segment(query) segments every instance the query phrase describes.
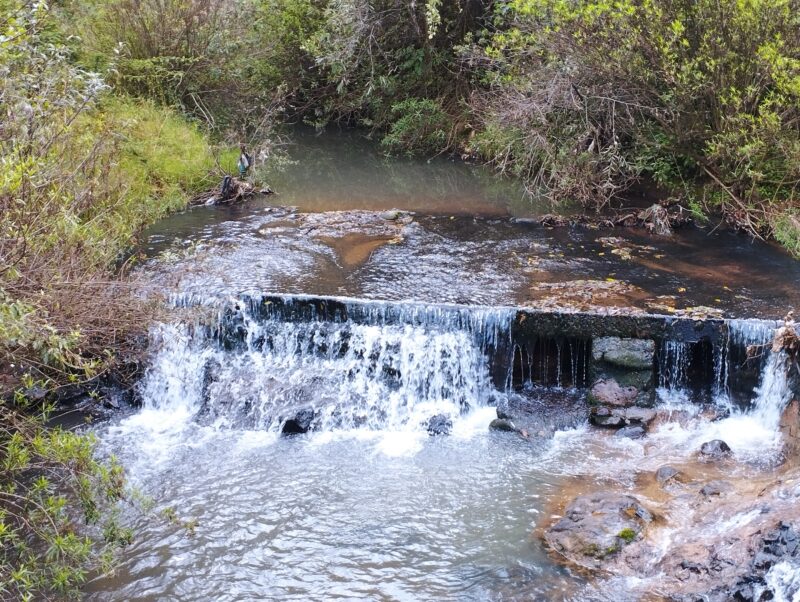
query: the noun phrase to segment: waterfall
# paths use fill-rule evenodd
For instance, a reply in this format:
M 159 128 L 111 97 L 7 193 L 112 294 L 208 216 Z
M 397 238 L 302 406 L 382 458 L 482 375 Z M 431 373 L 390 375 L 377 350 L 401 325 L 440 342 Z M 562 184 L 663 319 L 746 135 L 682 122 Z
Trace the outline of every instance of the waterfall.
M 756 396 L 751 413 L 756 420 L 768 430 L 777 430 L 780 422 L 782 413 L 786 406 L 791 400 L 792 393 L 789 382 L 789 358 L 785 352 L 776 352 L 770 351 L 761 376 L 760 385 L 755 389 Z
M 712 352 L 715 400 L 718 405 L 725 406 L 729 413 L 727 418 L 708 423 L 703 421 L 687 429 L 674 429 L 666 435 L 688 442 L 689 449 L 696 449 L 704 440 L 719 439 L 726 441 L 741 459 L 770 464 L 779 458 L 783 443 L 779 429 L 781 417 L 792 396 L 789 378 L 789 358 L 784 351 L 772 352 L 771 343 L 778 323 L 761 321 L 731 321 L 727 324 L 728 338 Z M 686 385 L 690 361 L 690 346 L 684 343 L 665 342 L 662 346 L 660 373 L 661 398 L 669 408 L 670 403 L 692 401 Z M 749 384 L 749 391 L 745 402 L 733 403 L 728 395 L 734 382 L 738 388 Z M 681 409 L 697 409 L 697 404 L 682 404 Z
M 162 325 L 152 333 L 153 357 L 141 389 L 145 406 L 184 415 L 206 424 L 278 432 L 302 411 L 316 430 L 387 430 L 424 429 L 429 418 L 443 413 L 451 420 L 500 396 L 493 383 L 487 359 L 509 334 L 514 312 L 508 309 L 368 303 L 351 304 L 341 299 L 324 306 L 314 306 L 303 299 L 251 297 L 227 304 L 218 311 L 217 323 L 211 327 L 170 324 Z M 175 306 L 207 305 L 203 298 L 174 298 Z

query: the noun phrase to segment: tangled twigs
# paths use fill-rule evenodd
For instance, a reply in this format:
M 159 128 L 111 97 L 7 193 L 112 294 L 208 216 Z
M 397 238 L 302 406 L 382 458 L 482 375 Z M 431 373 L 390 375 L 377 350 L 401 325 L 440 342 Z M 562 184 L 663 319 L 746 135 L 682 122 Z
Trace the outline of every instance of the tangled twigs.
M 258 191 L 252 183 L 228 176 L 226 176 L 223 180 L 219 187 L 202 193 L 194 197 L 190 202 L 190 206 L 228 204 L 245 200 L 250 198 L 257 194 L 273 194 L 274 192 L 268 186 Z
M 777 329 L 772 344 L 772 351 L 775 353 L 782 351 L 787 352 L 791 357 L 796 357 L 800 348 L 800 337 L 797 332 L 796 324 L 793 318 L 793 312 L 789 312 L 784 319 L 784 325 Z

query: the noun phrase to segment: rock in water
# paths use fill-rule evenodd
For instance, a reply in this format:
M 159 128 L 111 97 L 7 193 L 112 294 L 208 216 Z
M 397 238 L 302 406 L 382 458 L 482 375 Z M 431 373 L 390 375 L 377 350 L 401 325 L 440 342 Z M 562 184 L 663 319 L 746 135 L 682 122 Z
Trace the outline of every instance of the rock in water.
M 597 426 L 608 428 L 619 428 L 627 426 L 638 426 L 644 429 L 653 421 L 656 415 L 656 411 L 639 407 L 619 408 L 611 408 L 602 406 L 592 408 L 589 418 L 591 423 Z
M 576 497 L 566 508 L 564 516 L 545 533 L 545 540 L 556 551 L 578 565 L 596 569 L 602 567 L 603 562 L 637 539 L 653 519 L 651 514 L 634 496 L 607 492 L 600 492 Z
M 800 533 L 797 528 L 789 523 L 781 522 L 775 529 L 767 533 L 755 547 L 756 552 L 748 571 L 734 583 L 720 587 L 698 598 L 710 600 L 762 601 L 767 600 L 797 600 L 797 582 L 793 577 L 785 583 L 786 589 L 781 597 L 775 597 L 769 586 L 779 585 L 775 581 L 770 579 L 770 570 L 782 564 L 793 573 L 800 560 Z
M 509 420 L 513 420 L 513 416 L 510 409 L 509 405 L 507 401 L 502 401 L 497 404 L 496 409 L 496 414 L 499 419 Z
M 614 436 L 622 438 L 637 439 L 643 438 L 647 434 L 644 428 L 640 426 L 626 426 L 617 431 Z
M 440 414 L 430 418 L 427 423 L 427 431 L 431 436 L 442 435 L 448 435 L 451 433 L 453 424 L 448 415 Z
M 492 421 L 489 426 L 489 430 L 494 430 L 506 432 L 519 432 L 516 426 L 511 420 L 498 418 Z
M 635 425 L 639 425 L 646 428 L 656 417 L 656 412 L 651 409 L 635 407 L 625 409 L 625 417 L 627 424 Z
M 635 387 L 622 387 L 613 379 L 604 379 L 596 382 L 593 386 L 590 392 L 589 397 L 590 402 L 603 405 L 607 405 L 617 407 L 625 407 L 632 406 L 635 402 L 639 392 Z
M 625 419 L 623 414 L 616 410 L 613 411 L 606 407 L 599 407 L 597 408 L 593 408 L 590 417 L 590 422 L 597 426 L 608 428 L 620 428 L 626 425 Z
M 714 496 L 721 496 L 722 494 L 732 490 L 732 485 L 726 481 L 718 480 L 714 480 L 703 486 L 700 490 L 700 494 L 707 497 Z
M 675 481 L 679 479 L 681 474 L 678 470 L 671 466 L 667 465 L 659 468 L 655 475 L 656 481 L 662 486 Z
M 718 439 L 703 443 L 699 453 L 702 459 L 709 461 L 715 461 L 727 458 L 731 455 L 731 448 L 723 441 Z
M 385 220 L 389 221 L 393 221 L 397 220 L 401 217 L 402 213 L 400 210 L 394 209 L 384 211 L 380 213 L 380 217 Z
M 312 409 L 302 409 L 294 417 L 287 420 L 282 427 L 282 433 L 287 435 L 296 434 L 303 434 L 309 432 L 312 428 L 314 419 L 316 418 L 316 412 Z

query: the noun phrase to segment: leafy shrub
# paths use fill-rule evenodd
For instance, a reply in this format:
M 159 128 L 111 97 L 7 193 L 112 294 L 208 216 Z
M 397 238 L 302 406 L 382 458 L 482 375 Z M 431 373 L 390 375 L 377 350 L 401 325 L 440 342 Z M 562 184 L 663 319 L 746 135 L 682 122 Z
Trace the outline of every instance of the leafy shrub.
M 387 134 L 382 140 L 382 144 L 389 150 L 428 153 L 436 153 L 445 149 L 448 145 L 448 131 L 451 126 L 450 120 L 436 101 L 429 99 L 410 98 L 393 105 L 392 109 L 393 121 Z
M 111 267 L 141 227 L 183 204 L 188 192 L 202 185 L 213 162 L 204 136 L 173 113 L 149 103 L 114 98 L 100 76 L 77 67 L 69 50 L 60 42 L 46 3 L 0 0 L 4 19 L 0 24 L 0 145 L 0 347 L 0 598 L 26 600 L 75 595 L 89 571 L 107 567 L 114 550 L 130 541 L 131 533 L 117 522 L 116 507 L 125 494 L 122 470 L 114 460 L 100 462 L 95 459 L 93 436 L 46 426 L 52 407 L 33 392 L 93 378 L 114 366 L 120 355 L 132 350 L 134 337 L 146 329 L 151 309 L 133 296 L 123 274 L 115 278 Z
M 779 215 L 796 203 L 800 170 L 800 2 L 793 0 L 732 2 L 667 0 L 660 2 L 589 0 L 513 0 L 498 7 L 499 31 L 478 55 L 492 64 L 484 81 L 488 91 L 476 97 L 475 109 L 487 133 L 507 128 L 528 133 L 514 155 L 490 154 L 491 160 L 522 163 L 516 172 L 531 174 L 532 183 L 557 199 L 576 194 L 588 205 L 602 205 L 644 173 L 673 188 L 707 187 L 705 211 L 722 210 L 731 222 L 756 234 L 774 234 Z

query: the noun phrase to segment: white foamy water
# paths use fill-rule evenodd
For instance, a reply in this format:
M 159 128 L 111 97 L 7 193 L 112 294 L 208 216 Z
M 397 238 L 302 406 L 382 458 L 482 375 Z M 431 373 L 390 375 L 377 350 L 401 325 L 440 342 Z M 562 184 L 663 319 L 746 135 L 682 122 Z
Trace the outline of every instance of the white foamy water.
M 141 449 L 135 463 L 146 468 L 159 465 L 180 450 L 216 436 L 241 437 L 243 446 L 273 443 L 286 422 L 302 411 L 313 413 L 312 426 L 315 445 L 350 437 L 374 442 L 375 450 L 392 457 L 418 453 L 428 436 L 427 425 L 431 417 L 442 416 L 452 423 L 452 437 L 467 439 L 484 432 L 495 415 L 489 404 L 502 394 L 495 388 L 488 370 L 487 354 L 507 332 L 512 313 L 504 309 L 445 309 L 411 305 L 405 310 L 376 303 L 360 310 L 359 321 L 287 321 L 283 315 L 256 315 L 258 304 L 237 303 L 234 326 L 221 310 L 219 328 L 164 323 L 152 332 L 150 365 L 141 384 L 143 409 L 110 429 L 109 437 L 137 439 Z M 238 338 L 230 339 L 231 330 Z
M 800 567 L 788 561 L 782 561 L 775 564 L 766 574 L 765 579 L 767 587 L 766 590 L 772 593 L 774 602 L 800 602 Z
M 151 365 L 142 383 L 143 409 L 105 430 L 104 444 L 122 456 L 135 482 L 165 505 L 177 504 L 199 522 L 197 539 L 184 546 L 157 526 L 142 524 L 144 543 L 128 552 L 119 580 L 100 580 L 91 586 L 98 599 L 241 599 L 250 596 L 300 600 L 360 597 L 394 599 L 545 599 L 557 592 L 573 592 L 575 600 L 632 599 L 660 577 L 620 578 L 584 590 L 577 576 L 564 574 L 540 546 L 531 546 L 532 518 L 549 515 L 552 502 L 572 477 L 601 480 L 623 488 L 632 486 L 637 475 L 669 462 L 690 460 L 703 442 L 718 437 L 728 442 L 738 459 L 759 462 L 779 452 L 778 420 L 790 394 L 783 354 L 767 356 L 751 405 L 713 423 L 702 417 L 686 388 L 689 351 L 677 345 L 670 357 L 679 364 L 662 383 L 663 407 L 684 418 L 663 425 L 641 440 L 621 439 L 587 425 L 556 433 L 552 441 L 526 441 L 513 433 L 492 433 L 486 428 L 497 412 L 491 404 L 506 394 L 496 386 L 509 380 L 490 373 L 491 355 L 507 340 L 512 312 L 480 308 L 390 307 L 377 302 L 343 317 L 329 311 L 288 304 L 279 311 L 258 304 L 239 303 L 235 313 L 220 312 L 218 329 L 166 324 L 153 333 Z M 303 437 L 282 437 L 282 426 L 301 409 L 313 410 L 313 432 Z M 758 512 L 723 512 L 698 532 L 739 527 L 754 521 Z M 652 570 L 684 535 L 678 523 L 653 542 Z M 790 568 L 772 571 L 769 586 L 794 601 Z M 441 414 L 453 422 L 449 437 L 430 437 L 427 420 Z
M 720 439 L 728 443 L 739 460 L 770 463 L 775 460 L 781 451 L 782 443 L 779 427 L 781 416 L 792 395 L 788 379 L 789 367 L 785 352 L 771 352 L 771 343 L 777 323 L 752 320 L 728 321 L 729 339 L 727 345 L 735 345 L 743 350 L 752 345 L 763 357 L 760 378 L 749 407 L 738 407 L 731 403 L 727 393 L 727 379 L 737 368 L 719 359 L 728 355 L 728 351 L 714 351 L 715 379 L 719 383 L 715 388 L 715 403 L 724 411 L 728 412 L 728 417 L 714 421 L 709 421 L 698 416 L 699 406 L 692 402 L 692 395 L 685 387 L 688 368 L 688 345 L 665 343 L 660 386 L 658 390 L 659 410 L 679 413 L 685 418 L 681 421 L 669 422 L 660 426 L 647 438 L 678 450 L 696 451 L 704 441 Z

